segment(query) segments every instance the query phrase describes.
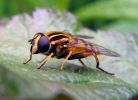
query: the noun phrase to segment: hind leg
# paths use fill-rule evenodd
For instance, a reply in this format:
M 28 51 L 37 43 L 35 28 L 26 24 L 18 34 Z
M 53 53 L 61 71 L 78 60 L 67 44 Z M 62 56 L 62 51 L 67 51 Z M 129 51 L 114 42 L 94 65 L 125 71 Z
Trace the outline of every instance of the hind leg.
M 96 61 L 96 68 L 110 75 L 114 75 L 114 74 L 106 71 L 99 67 L 99 60 L 96 54 L 93 54 L 94 57 Z

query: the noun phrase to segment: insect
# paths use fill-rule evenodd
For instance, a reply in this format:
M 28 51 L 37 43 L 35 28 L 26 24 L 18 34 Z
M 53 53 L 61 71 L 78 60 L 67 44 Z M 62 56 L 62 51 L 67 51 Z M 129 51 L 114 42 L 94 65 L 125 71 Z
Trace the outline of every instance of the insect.
M 78 59 L 80 63 L 84 66 L 86 66 L 82 60 L 82 58 L 89 57 L 87 56 L 92 56 L 95 58 L 96 62 L 96 68 L 97 68 L 102 71 L 108 74 L 113 75 L 113 73 L 110 73 L 106 71 L 99 67 L 99 60 L 97 56 L 100 55 L 104 55 L 117 57 L 121 56 L 119 54 L 113 51 L 107 49 L 103 47 L 96 44 L 90 43 L 85 40 L 85 39 L 89 39 L 93 38 L 93 37 L 81 35 L 73 35 L 68 32 L 62 31 L 61 32 L 55 31 L 50 31 L 52 32 L 40 33 L 36 33 L 33 38 L 28 41 L 31 45 L 30 50 L 30 59 L 23 64 L 27 64 L 32 59 L 32 55 L 35 54 L 41 53 L 41 54 L 45 55 L 45 58 L 41 60 L 39 66 L 36 68 L 39 69 L 53 57 L 55 57 L 58 59 L 64 58 L 65 59 L 62 64 L 60 68 L 62 71 L 64 67 L 64 66 L 68 59 L 69 60 Z

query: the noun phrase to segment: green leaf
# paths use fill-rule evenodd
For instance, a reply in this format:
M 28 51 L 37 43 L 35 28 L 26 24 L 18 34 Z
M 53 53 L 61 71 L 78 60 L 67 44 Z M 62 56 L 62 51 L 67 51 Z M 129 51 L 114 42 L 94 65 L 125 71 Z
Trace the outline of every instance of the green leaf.
M 138 31 L 138 27 L 137 29 L 138 23 L 138 21 L 134 21 L 124 20 L 119 21 L 121 20 L 114 22 L 105 26 L 101 27 L 101 29 L 106 30 L 114 30 L 124 33 L 129 33 L 133 32 L 137 33 Z
M 41 8 L 45 8 L 43 7 L 48 8 L 53 8 L 57 9 L 57 8 L 61 10 L 63 10 L 67 9 L 69 4 L 69 0 L 26 0 L 26 2 L 27 2 L 32 6 L 35 8 L 39 8 L 37 7 Z
M 102 1 L 98 1 L 94 3 L 91 3 L 79 9 L 75 12 L 77 16 L 78 16 L 80 20 L 98 19 L 106 19 L 110 20 L 123 19 L 123 20 L 126 19 L 131 19 L 138 20 L 138 15 L 137 11 L 138 7 L 138 1 L 136 0 L 108 0 L 104 1 L 100 0 Z
M 13 16 L 7 23 L 6 25 L 0 25 L 0 37 L 2 37 L 0 40 L 0 82 L 2 89 L 0 89 L 0 92 L 3 97 L 10 97 L 15 99 L 26 98 L 33 98 L 42 99 L 44 98 L 57 100 L 57 98 L 69 98 L 70 100 L 74 99 L 81 100 L 85 100 L 96 99 L 100 100 L 106 99 L 104 100 L 117 99 L 127 99 L 131 97 L 138 90 L 138 86 L 137 84 L 138 80 L 137 76 L 138 74 L 138 70 L 136 66 L 138 63 L 137 56 L 138 52 L 137 47 L 138 45 L 136 41 L 136 34 L 129 34 L 132 38 L 130 39 L 122 34 L 117 32 L 105 32 L 99 31 L 98 34 L 93 34 L 94 32 L 79 26 L 77 20 L 72 14 L 68 13 L 62 13 L 58 11 L 54 11 L 45 9 L 36 9 L 31 16 L 27 14 Z M 100 67 L 107 71 L 115 73 L 115 76 L 112 76 L 100 71 L 100 70 L 94 68 L 95 66 L 94 60 L 90 57 L 83 60 L 89 68 L 82 68 L 82 66 L 77 60 L 69 61 L 62 72 L 59 68 L 63 59 L 58 60 L 53 58 L 50 62 L 45 65 L 41 70 L 37 70 L 37 61 L 41 60 L 42 55 L 34 55 L 32 60 L 29 64 L 25 65 L 21 64 L 29 58 L 29 45 L 27 42 L 36 32 L 40 32 L 51 31 L 55 30 L 62 31 L 66 29 L 73 34 L 77 34 L 90 35 L 95 36 L 95 38 L 88 41 L 97 43 L 114 50 L 124 56 L 118 58 L 104 57 L 106 56 L 100 58 Z
M 23 1 L 19 0 L 1 0 L 0 3 L 1 8 L 0 11 L 0 16 L 1 18 L 6 16 L 10 16 L 16 14 L 24 12 L 30 12 L 34 9 L 39 8 L 50 8 L 63 10 L 63 11 L 67 9 L 69 4 L 69 0 L 59 0 L 61 1 L 57 0 L 21 0 Z
M 68 8 L 70 1 L 71 0 L 55 0 L 57 7 L 58 8 L 61 10 L 66 10 Z
M 26 11 L 28 11 L 28 12 L 32 10 L 33 8 L 33 7 L 29 5 L 31 4 L 29 4 L 24 0 L 25 1 L 13 0 L 1 0 L 0 3 L 1 8 L 0 11 L 0 17 L 5 17 L 13 15 L 19 13 Z

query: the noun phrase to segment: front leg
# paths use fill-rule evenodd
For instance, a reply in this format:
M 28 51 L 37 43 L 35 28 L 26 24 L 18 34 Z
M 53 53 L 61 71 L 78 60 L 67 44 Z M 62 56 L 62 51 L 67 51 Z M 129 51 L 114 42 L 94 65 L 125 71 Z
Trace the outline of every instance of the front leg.
M 40 69 L 43 65 L 49 61 L 54 54 L 55 53 L 52 53 L 44 59 L 37 68 L 38 69 Z
M 32 53 L 30 53 L 30 58 L 25 62 L 22 64 L 27 64 L 28 62 L 32 60 Z

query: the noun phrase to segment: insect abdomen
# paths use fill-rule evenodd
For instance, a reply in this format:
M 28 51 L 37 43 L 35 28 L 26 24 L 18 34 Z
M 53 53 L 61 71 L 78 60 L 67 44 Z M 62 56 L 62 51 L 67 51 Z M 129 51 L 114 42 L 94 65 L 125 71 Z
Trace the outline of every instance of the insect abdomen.
M 92 52 L 82 52 L 84 53 L 80 53 L 72 55 L 69 57 L 69 60 L 78 59 L 84 58 L 89 56 L 92 55 Z
M 75 54 L 71 56 L 70 55 L 69 60 L 78 59 L 84 58 L 84 55 L 82 54 Z

